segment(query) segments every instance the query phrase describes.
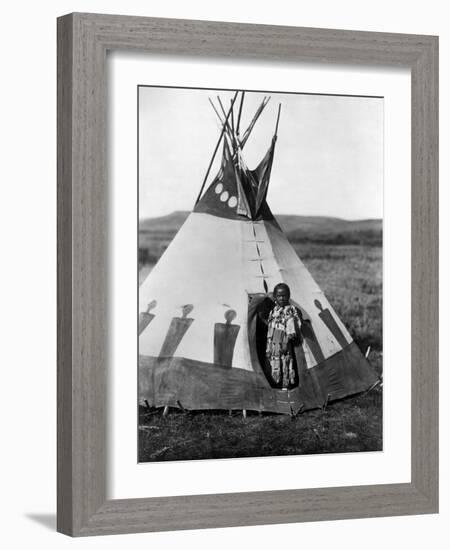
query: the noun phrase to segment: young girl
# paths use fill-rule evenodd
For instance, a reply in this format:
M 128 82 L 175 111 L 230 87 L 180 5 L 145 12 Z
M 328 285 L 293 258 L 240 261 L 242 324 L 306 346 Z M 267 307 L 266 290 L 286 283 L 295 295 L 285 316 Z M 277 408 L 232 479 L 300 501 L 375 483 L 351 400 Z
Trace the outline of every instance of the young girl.
M 273 296 L 276 304 L 269 314 L 268 323 L 266 354 L 271 366 L 271 372 L 273 380 L 277 385 L 281 383 L 282 390 L 287 388 L 295 384 L 295 373 L 293 355 L 293 345 L 300 328 L 301 320 L 294 306 L 289 303 L 290 295 L 290 290 L 287 284 L 281 283 L 276 285 L 273 292 Z

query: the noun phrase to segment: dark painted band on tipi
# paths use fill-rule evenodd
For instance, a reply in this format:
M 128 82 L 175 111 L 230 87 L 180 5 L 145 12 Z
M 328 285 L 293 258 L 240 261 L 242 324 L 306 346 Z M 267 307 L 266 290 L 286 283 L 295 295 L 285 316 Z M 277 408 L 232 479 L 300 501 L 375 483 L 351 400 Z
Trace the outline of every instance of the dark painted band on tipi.
M 217 98 L 222 115 L 210 99 L 211 104 L 222 126 L 221 133 L 193 211 L 210 214 L 229 219 L 272 220 L 273 216 L 267 204 L 266 200 L 272 167 L 281 107 L 279 104 L 274 134 L 269 149 L 253 171 L 247 167 L 243 154 L 243 149 L 252 131 L 255 124 L 268 102 L 270 98 L 265 97 L 256 112 L 250 124 L 241 137 L 239 128 L 244 92 L 242 94 L 237 124 L 234 124 L 234 106 L 238 91 L 236 93 L 226 114 L 221 98 Z M 223 144 L 221 165 L 218 173 L 202 197 L 203 190 L 216 153 L 222 140 Z
M 150 406 L 159 407 L 165 406 L 178 407 L 180 402 L 185 409 L 195 410 L 214 409 L 241 409 L 289 414 L 307 410 L 321 407 L 327 402 L 367 390 L 375 384 L 378 379 L 373 370 L 361 353 L 356 344 L 353 342 L 344 349 L 329 358 L 323 363 L 304 372 L 298 387 L 290 390 L 288 397 L 286 391 L 271 388 L 259 374 L 251 371 L 192 360 L 181 357 L 152 357 L 140 356 L 139 365 L 139 398 L 143 403 L 146 399 Z M 318 395 L 316 385 L 319 385 L 321 395 Z
M 228 146 L 225 142 L 223 149 L 222 165 L 218 173 L 200 200 L 194 208 L 194 212 L 211 214 L 223 218 L 243 221 L 247 220 L 273 220 L 273 215 L 265 199 L 269 182 L 270 172 L 267 168 L 259 167 L 254 171 L 245 170 L 236 166 Z M 273 146 L 261 162 L 272 164 Z M 263 196 L 259 197 L 260 204 L 257 203 L 259 185 L 264 186 Z M 262 180 L 256 180 L 256 174 L 261 173 Z

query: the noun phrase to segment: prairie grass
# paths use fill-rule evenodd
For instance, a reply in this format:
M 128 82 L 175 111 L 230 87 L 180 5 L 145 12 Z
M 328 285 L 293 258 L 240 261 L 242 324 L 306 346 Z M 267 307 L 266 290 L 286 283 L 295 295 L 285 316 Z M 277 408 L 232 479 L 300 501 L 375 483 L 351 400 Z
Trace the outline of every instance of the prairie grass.
M 382 351 L 382 247 L 347 245 L 335 246 L 293 242 L 293 246 L 327 297 L 329 301 L 363 352 L 370 346 L 375 350 Z

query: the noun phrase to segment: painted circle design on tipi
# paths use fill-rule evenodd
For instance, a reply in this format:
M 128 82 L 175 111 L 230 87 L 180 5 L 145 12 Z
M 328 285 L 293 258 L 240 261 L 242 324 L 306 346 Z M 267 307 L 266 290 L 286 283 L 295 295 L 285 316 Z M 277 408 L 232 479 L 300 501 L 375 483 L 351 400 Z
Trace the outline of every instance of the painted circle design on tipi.
M 226 191 L 225 191 L 220 195 L 220 199 L 222 202 L 226 202 L 227 201 L 229 197 L 229 193 Z
M 238 200 L 237 202 L 237 197 L 233 196 L 229 199 L 228 204 L 228 205 L 231 209 L 232 208 L 236 207 Z
M 215 193 L 218 194 L 222 193 L 223 189 L 223 185 L 222 183 L 218 183 L 215 187 Z

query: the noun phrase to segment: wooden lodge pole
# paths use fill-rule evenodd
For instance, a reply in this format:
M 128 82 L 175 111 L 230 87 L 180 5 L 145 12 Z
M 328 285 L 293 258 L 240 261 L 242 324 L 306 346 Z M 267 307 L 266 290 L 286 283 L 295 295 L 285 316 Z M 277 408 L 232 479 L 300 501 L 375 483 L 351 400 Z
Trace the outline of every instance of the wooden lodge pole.
M 228 120 L 229 117 L 238 94 L 237 90 L 233 99 L 231 107 L 227 115 L 218 140 L 215 148 L 210 162 L 205 176 L 199 193 L 196 200 L 195 205 L 199 202 L 201 196 L 208 177 L 216 154 L 223 137 Z

